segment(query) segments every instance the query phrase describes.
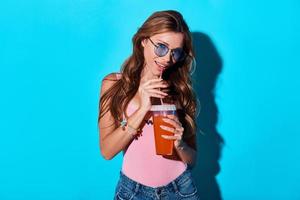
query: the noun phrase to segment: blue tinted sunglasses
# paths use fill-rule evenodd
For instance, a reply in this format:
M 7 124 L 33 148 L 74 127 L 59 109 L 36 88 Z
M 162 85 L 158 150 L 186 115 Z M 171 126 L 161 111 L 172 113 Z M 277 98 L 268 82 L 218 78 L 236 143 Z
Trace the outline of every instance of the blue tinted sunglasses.
M 181 61 L 185 59 L 186 55 L 183 49 L 182 48 L 168 49 L 170 48 L 166 45 L 162 43 L 159 43 L 155 44 L 149 37 L 149 39 L 151 42 L 155 47 L 154 51 L 157 56 L 162 57 L 168 54 L 169 51 L 171 51 L 171 55 L 175 62 L 177 62 Z

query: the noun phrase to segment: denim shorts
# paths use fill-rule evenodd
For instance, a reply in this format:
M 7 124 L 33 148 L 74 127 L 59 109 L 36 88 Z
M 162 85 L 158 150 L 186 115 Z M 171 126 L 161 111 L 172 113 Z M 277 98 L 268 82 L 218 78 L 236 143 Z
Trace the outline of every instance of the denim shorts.
M 198 200 L 200 199 L 198 195 L 196 186 L 192 177 L 191 172 L 188 168 L 187 170 L 183 172 L 180 176 L 170 183 L 164 186 L 154 188 L 152 187 L 146 186 L 135 181 L 131 179 L 125 175 L 120 171 L 120 178 L 116 187 L 114 200 L 182 200 Z

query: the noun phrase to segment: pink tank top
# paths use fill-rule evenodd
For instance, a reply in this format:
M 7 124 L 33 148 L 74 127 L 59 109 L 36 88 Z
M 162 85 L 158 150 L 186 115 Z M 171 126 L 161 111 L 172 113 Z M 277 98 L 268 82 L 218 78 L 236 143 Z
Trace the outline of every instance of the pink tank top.
M 153 187 L 157 187 L 166 185 L 175 179 L 186 170 L 187 166 L 188 165 L 181 161 L 167 159 L 159 155 L 156 155 L 155 148 L 153 126 L 154 125 L 145 123 L 145 125 L 143 128 L 142 134 L 137 140 L 133 140 L 124 154 L 123 160 L 122 171 L 124 174 L 133 180 L 147 186 Z M 132 104 L 130 101 L 126 112 L 129 117 L 137 108 L 137 106 Z M 153 120 L 152 117 L 149 119 Z

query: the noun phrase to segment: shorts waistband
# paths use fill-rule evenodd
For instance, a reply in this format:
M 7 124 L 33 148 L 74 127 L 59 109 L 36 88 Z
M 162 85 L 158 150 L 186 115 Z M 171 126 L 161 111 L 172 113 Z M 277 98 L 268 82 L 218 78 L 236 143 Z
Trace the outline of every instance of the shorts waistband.
M 183 173 L 179 175 L 176 179 L 167 184 L 168 185 L 157 187 L 153 187 L 147 186 L 135 181 L 128 177 L 121 171 L 120 172 L 120 177 L 122 182 L 125 186 L 133 191 L 138 192 L 136 191 L 142 190 L 142 191 L 147 193 L 148 192 L 149 194 L 155 192 L 155 193 L 159 193 L 164 190 L 173 191 L 173 192 L 177 192 L 178 188 L 177 186 L 180 180 L 187 175 L 190 175 L 191 177 L 191 173 L 190 169 L 186 169 Z

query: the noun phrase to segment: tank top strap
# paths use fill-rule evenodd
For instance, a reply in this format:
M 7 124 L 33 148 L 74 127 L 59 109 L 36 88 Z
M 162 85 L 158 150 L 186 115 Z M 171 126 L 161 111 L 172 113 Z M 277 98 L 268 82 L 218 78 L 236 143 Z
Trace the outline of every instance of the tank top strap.
M 116 73 L 116 76 L 118 80 L 121 79 L 122 75 L 121 73 Z

